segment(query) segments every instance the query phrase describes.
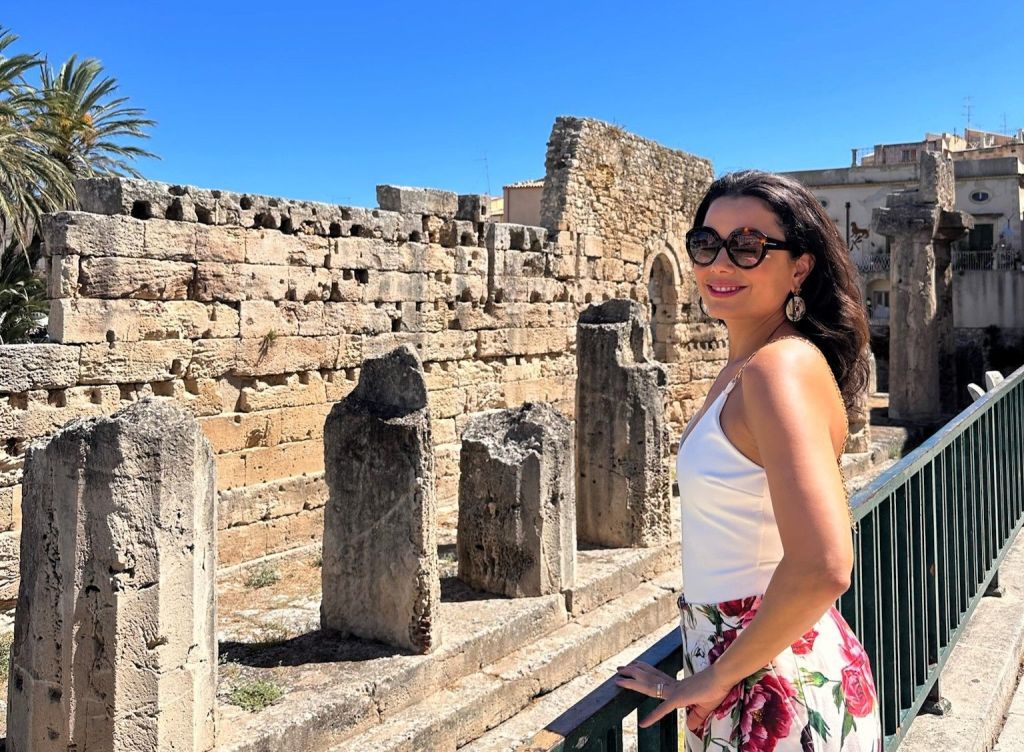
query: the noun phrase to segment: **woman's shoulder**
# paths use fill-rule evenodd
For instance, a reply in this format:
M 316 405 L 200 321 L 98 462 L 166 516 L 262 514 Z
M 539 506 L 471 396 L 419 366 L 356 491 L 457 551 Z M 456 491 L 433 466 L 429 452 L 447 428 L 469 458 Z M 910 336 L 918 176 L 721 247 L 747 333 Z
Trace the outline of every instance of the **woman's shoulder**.
M 824 353 L 808 338 L 796 335 L 789 335 L 775 339 L 762 346 L 750 360 L 743 372 L 743 384 L 744 394 L 785 409 L 829 406 L 836 402 L 843 408 L 842 396 Z

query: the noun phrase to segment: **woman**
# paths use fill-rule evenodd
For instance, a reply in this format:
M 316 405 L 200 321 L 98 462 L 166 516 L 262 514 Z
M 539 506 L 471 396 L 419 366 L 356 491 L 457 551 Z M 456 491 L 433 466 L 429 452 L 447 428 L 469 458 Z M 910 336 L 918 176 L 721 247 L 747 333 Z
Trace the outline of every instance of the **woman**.
M 686 750 L 875 752 L 882 749 L 876 693 L 866 652 L 832 604 L 849 586 L 853 560 L 851 521 L 840 464 L 847 433 L 847 409 L 867 383 L 867 323 L 848 253 L 825 209 L 803 186 L 788 177 L 746 170 L 716 179 L 698 208 L 686 241 L 705 314 L 724 321 L 729 331 L 729 359 L 710 389 L 702 411 L 691 420 L 681 440 L 676 464 L 682 508 L 683 592 L 679 599 L 684 656 L 684 679 L 678 680 L 641 661 L 618 669 L 616 684 L 665 701 L 639 724 L 647 727 L 674 709 L 686 708 Z

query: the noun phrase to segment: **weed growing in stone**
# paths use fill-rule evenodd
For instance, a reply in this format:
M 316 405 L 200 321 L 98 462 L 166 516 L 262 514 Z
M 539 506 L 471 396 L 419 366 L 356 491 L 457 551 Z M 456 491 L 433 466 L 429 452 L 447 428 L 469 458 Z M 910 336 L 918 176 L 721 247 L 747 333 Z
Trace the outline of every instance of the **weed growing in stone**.
M 254 644 L 259 647 L 270 647 L 278 645 L 292 638 L 294 635 L 291 629 L 281 622 L 277 621 L 272 621 L 260 625 L 260 629 Z
M 246 586 L 253 589 L 263 588 L 273 584 L 280 580 L 280 576 L 276 568 L 269 565 L 262 565 L 249 574 L 245 582 Z
M 250 712 L 254 713 L 264 709 L 283 696 L 283 692 L 277 685 L 272 682 L 261 680 L 246 680 L 235 684 L 227 698 L 228 702 Z

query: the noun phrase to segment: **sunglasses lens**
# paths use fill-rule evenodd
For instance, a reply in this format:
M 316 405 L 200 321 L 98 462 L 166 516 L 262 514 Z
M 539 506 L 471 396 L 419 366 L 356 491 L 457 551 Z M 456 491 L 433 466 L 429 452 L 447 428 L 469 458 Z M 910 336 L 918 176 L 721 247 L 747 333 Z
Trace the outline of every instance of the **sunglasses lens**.
M 699 230 L 690 233 L 687 238 L 687 250 L 694 262 L 701 265 L 706 265 L 713 262 L 721 245 L 721 241 L 719 237 L 713 233 L 707 231 Z
M 741 267 L 751 267 L 756 265 L 761 259 L 764 253 L 764 237 L 758 233 L 750 232 L 733 234 L 729 239 L 728 247 L 735 263 Z

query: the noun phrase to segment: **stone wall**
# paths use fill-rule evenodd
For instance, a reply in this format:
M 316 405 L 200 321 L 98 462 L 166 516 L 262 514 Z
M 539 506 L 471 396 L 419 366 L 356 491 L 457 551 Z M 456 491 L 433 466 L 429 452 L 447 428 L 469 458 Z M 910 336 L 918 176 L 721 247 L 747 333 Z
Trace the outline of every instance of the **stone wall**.
M 356 386 L 361 362 L 406 342 L 414 346 L 424 365 L 436 458 L 437 499 L 440 519 L 455 522 L 460 434 L 473 415 L 483 410 L 518 406 L 527 400 L 547 400 L 572 420 L 574 411 L 576 319 L 586 304 L 618 297 L 655 302 L 655 355 L 667 360 L 670 384 L 667 417 L 674 450 L 684 419 L 694 412 L 726 355 L 724 329 L 701 319 L 681 242 L 696 202 L 712 178 L 711 164 L 594 121 L 558 119 L 552 133 L 544 195 L 546 228 L 483 223 L 484 197 L 380 186 L 377 209 L 338 206 L 123 179 L 91 179 L 78 184 L 81 211 L 51 215 L 42 228 L 49 267 L 51 344 L 0 347 L 0 530 L 0 602 L 15 598 L 22 461 L 29 441 L 52 433 L 74 417 L 110 414 L 126 403 L 151 395 L 174 399 L 196 415 L 214 450 L 218 474 L 219 564 L 228 565 L 319 540 L 324 522 L 323 427 L 328 410 Z
M 605 122 L 561 116 L 556 120 L 548 146 L 540 221 L 564 251 L 565 263 L 572 263 L 582 303 L 600 302 L 609 283 L 616 283 L 617 296 L 641 301 L 652 318 L 653 357 L 666 365 L 668 380 L 666 415 L 671 431 L 673 455 L 678 442 L 681 425 L 698 410 L 711 383 L 727 358 L 726 329 L 701 314 L 690 261 L 683 242 L 698 204 L 714 177 L 710 161 L 644 139 Z

